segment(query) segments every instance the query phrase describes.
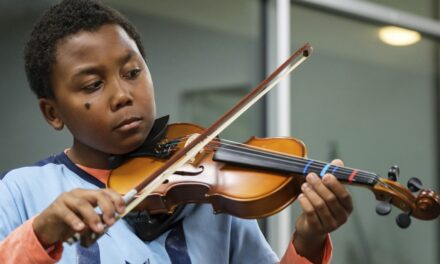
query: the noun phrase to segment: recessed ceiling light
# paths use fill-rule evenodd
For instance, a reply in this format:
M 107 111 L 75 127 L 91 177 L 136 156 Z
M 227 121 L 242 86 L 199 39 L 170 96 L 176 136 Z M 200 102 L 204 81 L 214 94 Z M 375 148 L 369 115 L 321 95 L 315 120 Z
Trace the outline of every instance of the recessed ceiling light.
M 421 34 L 416 31 L 414 31 L 402 28 L 393 26 L 387 26 L 379 29 L 379 38 L 385 43 L 389 45 L 396 46 L 406 46 L 414 44 L 421 40 Z

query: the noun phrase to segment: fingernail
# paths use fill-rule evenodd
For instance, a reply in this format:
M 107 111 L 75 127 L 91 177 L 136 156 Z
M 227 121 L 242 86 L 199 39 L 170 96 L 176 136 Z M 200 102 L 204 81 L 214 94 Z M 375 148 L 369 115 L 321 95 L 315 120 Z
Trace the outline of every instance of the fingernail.
M 331 178 L 332 177 L 331 174 L 325 174 L 323 177 L 323 181 L 326 182 L 328 182 Z
M 306 177 L 309 182 L 314 183 L 315 183 L 319 180 L 316 174 L 312 173 L 311 173 Z
M 304 192 L 308 187 L 308 184 L 307 183 L 303 183 L 305 184 L 302 184 L 301 188 Z
M 80 222 L 79 222 L 75 224 L 75 228 L 78 230 L 82 230 L 84 227 L 84 223 Z
M 96 226 L 98 230 L 99 232 L 100 230 L 100 232 L 104 230 L 104 225 L 100 222 L 96 224 Z

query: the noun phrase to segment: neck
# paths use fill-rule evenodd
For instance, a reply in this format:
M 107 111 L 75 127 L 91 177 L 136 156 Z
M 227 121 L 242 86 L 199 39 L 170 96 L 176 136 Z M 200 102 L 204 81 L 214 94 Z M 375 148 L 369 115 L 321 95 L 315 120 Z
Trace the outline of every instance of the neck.
M 67 153 L 67 155 L 71 161 L 77 164 L 91 168 L 100 169 L 109 169 L 109 162 L 108 160 L 110 155 L 101 151 L 86 146 L 75 139 L 73 145 Z

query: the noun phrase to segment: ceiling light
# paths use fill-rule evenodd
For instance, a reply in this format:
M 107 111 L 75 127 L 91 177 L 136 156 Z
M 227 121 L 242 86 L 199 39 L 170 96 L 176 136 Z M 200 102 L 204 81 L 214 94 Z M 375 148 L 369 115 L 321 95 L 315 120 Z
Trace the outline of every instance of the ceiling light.
M 420 33 L 410 30 L 398 27 L 391 26 L 388 26 L 380 28 L 379 33 L 379 38 L 385 43 L 389 45 L 396 46 L 405 46 L 414 44 L 420 41 L 421 37 Z

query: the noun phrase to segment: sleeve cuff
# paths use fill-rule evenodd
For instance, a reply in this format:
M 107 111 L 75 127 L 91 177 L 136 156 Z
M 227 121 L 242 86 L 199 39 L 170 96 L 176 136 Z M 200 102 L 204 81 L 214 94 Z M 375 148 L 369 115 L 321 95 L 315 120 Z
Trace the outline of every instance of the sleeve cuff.
M 280 262 L 280 264 L 288 264 L 292 263 L 299 264 L 311 264 L 311 263 L 307 258 L 303 257 L 297 253 L 292 241 L 291 241 L 283 257 Z M 331 260 L 332 256 L 332 251 L 333 247 L 331 242 L 330 235 L 327 235 L 323 249 L 324 251 L 323 253 L 322 264 L 329 264 Z
M 55 263 L 60 260 L 63 251 L 63 247 L 61 242 L 54 245 L 48 250 L 43 248 L 33 229 L 33 224 L 34 218 L 31 218 L 22 225 L 17 228 L 4 239 L 1 244 L 0 260 L 6 260 L 6 263 L 27 263 L 50 264 Z
M 33 223 L 35 216 L 28 221 L 24 224 L 25 226 L 26 237 L 30 238 L 29 239 L 29 247 L 28 251 L 33 253 L 35 257 L 35 255 L 45 263 L 54 263 L 60 260 L 63 251 L 63 247 L 62 242 L 58 242 L 50 247 L 46 249 L 42 246 L 40 241 L 38 239 L 33 228 Z

